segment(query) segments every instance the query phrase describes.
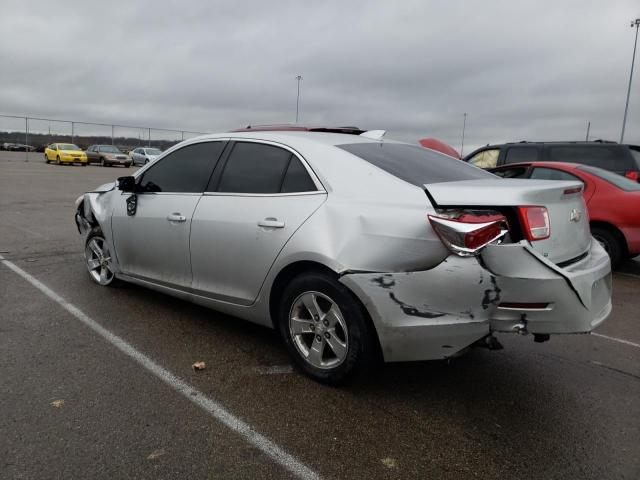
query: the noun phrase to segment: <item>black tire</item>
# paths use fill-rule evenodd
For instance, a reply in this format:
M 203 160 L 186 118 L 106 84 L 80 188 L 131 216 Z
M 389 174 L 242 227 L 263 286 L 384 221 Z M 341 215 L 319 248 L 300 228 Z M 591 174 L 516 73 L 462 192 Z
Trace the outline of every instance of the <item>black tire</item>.
M 591 228 L 591 235 L 600 243 L 610 256 L 612 267 L 618 266 L 624 255 L 626 250 L 625 246 L 615 233 L 608 229 L 596 226 Z
M 107 163 L 106 163 L 104 158 L 100 158 L 100 163 L 102 167 L 104 167 L 108 166 Z
M 322 272 L 309 272 L 296 277 L 287 285 L 282 294 L 278 308 L 278 329 L 288 351 L 298 369 L 318 382 L 335 385 L 344 383 L 358 374 L 375 365 L 378 353 L 376 338 L 366 312 L 350 291 L 330 275 Z M 318 292 L 330 298 L 332 302 L 338 306 L 347 329 L 347 349 L 343 360 L 333 368 L 320 368 L 313 365 L 307 360 L 296 344 L 289 327 L 290 315 L 295 302 L 306 292 Z M 311 337 L 315 338 L 315 333 L 310 333 Z
M 45 163 L 48 164 L 50 163 L 50 161 L 45 153 L 44 157 L 45 159 Z
M 146 164 L 150 161 L 149 160 L 145 158 L 144 163 L 145 164 Z
M 61 165 L 60 158 L 58 155 L 56 158 L 56 165 Z

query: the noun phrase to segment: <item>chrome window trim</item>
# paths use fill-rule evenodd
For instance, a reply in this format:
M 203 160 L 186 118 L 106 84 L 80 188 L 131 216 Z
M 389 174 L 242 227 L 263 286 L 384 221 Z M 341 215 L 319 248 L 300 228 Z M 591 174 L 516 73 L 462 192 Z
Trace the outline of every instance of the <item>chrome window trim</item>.
M 315 195 L 324 195 L 328 192 L 324 191 L 309 191 L 305 192 L 299 192 L 277 193 L 246 193 L 224 192 L 205 192 L 201 195 L 206 196 L 223 196 L 228 197 L 232 196 L 237 197 L 283 197 L 292 196 Z
M 298 158 L 316 186 L 317 190 L 310 192 L 290 192 L 297 195 L 305 193 L 326 193 L 326 190 L 319 178 L 304 157 L 295 149 L 287 145 L 275 141 L 249 138 L 239 137 L 230 137 L 229 141 L 239 142 L 264 144 L 282 148 L 288 151 Z M 272 194 L 247 194 L 235 192 L 213 192 L 205 191 L 204 194 L 217 193 L 224 193 L 225 195 L 246 196 L 274 196 L 287 195 L 282 193 Z

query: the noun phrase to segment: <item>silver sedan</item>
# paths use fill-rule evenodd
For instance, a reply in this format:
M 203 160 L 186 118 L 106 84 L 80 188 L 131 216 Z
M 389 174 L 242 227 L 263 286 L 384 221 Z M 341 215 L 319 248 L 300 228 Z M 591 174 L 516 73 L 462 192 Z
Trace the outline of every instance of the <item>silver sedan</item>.
M 86 267 L 95 283 L 105 286 L 121 281 L 132 282 L 278 330 L 297 368 L 319 381 L 338 384 L 380 359 L 388 362 L 439 359 L 455 356 L 474 344 L 496 345 L 493 332 L 530 333 L 537 342 L 547 341 L 552 334 L 587 333 L 607 318 L 611 310 L 611 278 L 609 257 L 590 235 L 588 218 L 578 182 L 508 180 L 418 146 L 383 140 L 378 132 L 353 135 L 336 133 L 263 131 L 209 135 L 178 144 L 135 173 L 81 196 L 77 202 L 76 224 L 85 236 Z

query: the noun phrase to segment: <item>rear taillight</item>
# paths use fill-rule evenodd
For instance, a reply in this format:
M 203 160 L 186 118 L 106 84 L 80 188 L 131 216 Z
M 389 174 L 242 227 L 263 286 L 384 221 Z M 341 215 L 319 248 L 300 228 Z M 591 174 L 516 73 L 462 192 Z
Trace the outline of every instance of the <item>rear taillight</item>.
M 628 171 L 626 172 L 625 173 L 625 177 L 634 181 L 639 182 L 640 182 L 640 171 Z
M 517 208 L 518 213 L 523 231 L 526 238 L 530 241 L 535 241 L 549 238 L 550 234 L 550 222 L 548 212 L 545 207 L 537 206 L 523 206 Z
M 445 246 L 453 253 L 460 256 L 476 256 L 483 247 L 502 238 L 508 231 L 507 221 L 503 215 L 492 212 L 479 212 L 460 210 L 441 212 L 437 215 L 428 215 L 430 224 Z

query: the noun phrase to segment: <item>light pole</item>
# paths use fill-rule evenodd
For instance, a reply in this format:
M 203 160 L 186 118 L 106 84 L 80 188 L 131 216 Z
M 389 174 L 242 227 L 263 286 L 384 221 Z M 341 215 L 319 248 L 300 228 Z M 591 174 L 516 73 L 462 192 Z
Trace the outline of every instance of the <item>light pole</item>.
M 463 115 L 463 128 L 462 133 L 461 148 L 460 155 L 461 159 L 463 157 L 464 141 L 465 136 L 466 122 L 467 115 L 466 111 Z
M 297 85 L 297 91 L 296 110 L 296 118 L 295 122 L 298 123 L 299 115 L 299 108 L 300 88 L 300 81 L 304 78 L 300 75 L 296 75 Z
M 631 68 L 629 81 L 625 107 L 622 128 L 620 140 L 620 143 L 623 143 L 625 129 L 628 109 L 631 88 L 635 61 L 635 57 L 638 37 L 638 30 L 640 26 L 640 17 L 631 22 L 632 29 L 635 25 L 636 30 L 635 37 L 633 53 Z

